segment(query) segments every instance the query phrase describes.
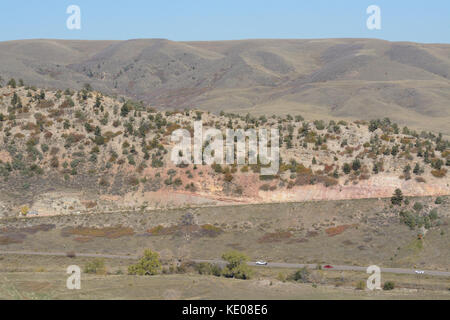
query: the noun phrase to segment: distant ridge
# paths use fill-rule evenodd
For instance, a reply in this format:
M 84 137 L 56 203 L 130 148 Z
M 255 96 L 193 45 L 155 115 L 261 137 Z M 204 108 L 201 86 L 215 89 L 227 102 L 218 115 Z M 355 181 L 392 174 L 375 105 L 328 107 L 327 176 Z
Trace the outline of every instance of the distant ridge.
M 55 88 L 79 88 L 85 83 L 90 83 L 95 89 L 112 94 L 124 95 L 145 101 L 157 107 L 174 109 L 199 108 L 217 112 L 221 110 L 262 114 L 300 114 L 309 118 L 335 118 L 368 119 L 389 117 L 403 125 L 407 125 L 420 129 L 438 131 L 450 136 L 450 44 L 425 44 L 364 39 L 282 40 L 254 40 L 175 42 L 163 39 L 139 39 L 124 41 L 43 40 L 0 41 L 0 75 L 5 81 L 11 77 L 23 79 L 27 84 Z

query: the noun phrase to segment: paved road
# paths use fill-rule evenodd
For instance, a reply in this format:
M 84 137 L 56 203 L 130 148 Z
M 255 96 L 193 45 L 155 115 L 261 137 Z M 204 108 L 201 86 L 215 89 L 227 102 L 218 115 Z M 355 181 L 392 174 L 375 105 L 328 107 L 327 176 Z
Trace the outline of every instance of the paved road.
M 67 252 L 44 252 L 22 251 L 8 251 L 6 252 L 0 251 L 0 255 L 20 255 L 43 256 L 61 256 L 66 257 L 70 254 Z M 135 260 L 139 258 L 137 256 L 127 255 L 117 255 L 99 254 L 77 253 L 75 253 L 76 257 L 87 257 L 94 258 L 117 259 L 124 259 Z
M 306 267 L 312 269 L 316 269 L 318 264 L 303 264 L 281 263 L 272 262 L 265 266 L 256 265 L 256 262 L 249 262 L 248 265 L 256 267 L 275 268 L 300 269 Z M 6 252 L 0 251 L 0 255 L 24 255 L 47 256 L 61 256 L 66 257 L 69 253 L 59 252 L 45 252 L 23 251 L 8 251 Z M 108 259 L 120 259 L 135 260 L 140 257 L 129 255 L 120 255 L 98 254 L 76 253 L 77 257 L 103 258 Z M 322 264 L 322 270 L 337 271 L 349 271 L 366 272 L 367 267 L 349 266 L 344 266 L 332 265 L 333 269 L 324 269 Z M 405 274 L 416 275 L 416 269 L 393 268 L 381 268 L 382 273 Z M 445 277 L 450 277 L 450 272 L 440 271 L 422 270 L 426 272 L 423 275 Z M 192 260 L 197 263 L 210 263 L 225 266 L 227 262 L 220 260 Z
M 257 262 L 250 262 L 247 264 L 251 266 L 262 267 L 281 268 L 296 269 L 300 269 L 306 267 L 312 269 L 316 269 L 318 264 L 301 264 L 279 263 L 275 263 L 277 262 L 270 263 L 266 266 L 260 266 L 255 263 Z M 351 271 L 366 272 L 368 267 L 344 266 L 332 265 L 333 269 L 324 269 L 323 267 L 326 265 L 321 265 L 323 270 L 338 271 Z M 407 274 L 415 275 L 417 270 L 413 269 L 392 268 L 381 268 L 381 273 Z M 438 271 L 425 271 L 424 275 L 446 277 L 450 277 L 450 272 Z M 216 260 L 193 260 L 198 263 L 205 262 L 222 265 L 226 265 L 226 261 Z

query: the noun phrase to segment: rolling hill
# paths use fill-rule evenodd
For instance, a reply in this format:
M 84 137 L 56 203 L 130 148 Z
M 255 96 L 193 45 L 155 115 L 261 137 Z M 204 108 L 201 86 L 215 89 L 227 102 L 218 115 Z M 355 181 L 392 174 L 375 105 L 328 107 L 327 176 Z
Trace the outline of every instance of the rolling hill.
M 21 40 L 0 43 L 0 76 L 6 81 L 11 77 L 23 79 L 29 85 L 52 88 L 80 88 L 87 82 L 96 90 L 111 94 L 123 95 L 144 101 L 156 107 L 173 109 L 196 108 L 217 112 L 221 110 L 244 113 L 263 114 L 301 114 L 307 118 L 371 119 L 388 117 L 402 125 L 408 125 L 420 130 L 442 131 L 446 136 L 450 135 L 450 44 L 424 44 L 363 39 L 285 40 L 255 40 L 204 42 L 177 42 L 161 39 L 120 41 Z
M 309 121 L 299 116 L 256 116 L 225 113 L 218 115 L 196 110 L 163 112 L 131 100 L 125 102 L 92 90 L 46 90 L 20 85 L 0 87 L 0 215 L 14 215 L 26 206 L 39 213 L 54 214 L 83 212 L 88 209 L 99 208 L 103 211 L 128 210 L 147 206 L 157 208 L 189 205 L 311 201 L 374 198 L 389 198 L 399 188 L 405 196 L 438 196 L 450 194 L 448 170 L 450 166 L 450 142 L 439 135 L 402 128 L 388 119 L 368 121 Z M 183 129 L 193 134 L 195 121 L 202 119 L 204 125 L 203 148 L 207 150 L 206 129 L 220 128 L 223 135 L 227 128 L 254 130 L 279 128 L 279 149 L 274 149 L 271 141 L 271 152 L 279 152 L 279 160 L 270 159 L 271 173 L 265 175 L 263 161 L 250 162 L 250 154 L 244 163 L 225 165 L 223 158 L 207 165 L 207 161 L 193 165 L 190 160 L 180 165 L 173 161 L 173 154 L 187 154 L 186 150 L 179 150 L 171 135 L 176 129 Z M 183 142 L 187 148 L 190 143 Z

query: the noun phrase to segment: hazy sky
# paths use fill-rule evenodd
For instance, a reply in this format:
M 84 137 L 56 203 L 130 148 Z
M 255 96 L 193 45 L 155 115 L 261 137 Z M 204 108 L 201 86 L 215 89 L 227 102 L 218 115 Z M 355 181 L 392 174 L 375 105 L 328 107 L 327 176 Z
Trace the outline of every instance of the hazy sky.
M 11 1 L 1 0 L 0 13 L 0 41 L 9 40 L 39 38 L 96 39 L 166 38 L 172 40 L 217 40 L 263 38 L 335 38 L 339 37 L 352 38 L 378 38 L 396 41 L 406 41 L 450 43 L 450 0 L 310 0 L 256 0 L 207 0 L 163 0 L 159 1 L 145 0 L 70 0 L 21 0 Z M 366 10 L 369 5 L 378 5 L 381 9 L 382 29 L 370 31 L 366 26 L 367 15 Z M 81 9 L 81 30 L 68 30 L 65 22 L 69 16 L 66 12 L 68 5 L 78 5 Z

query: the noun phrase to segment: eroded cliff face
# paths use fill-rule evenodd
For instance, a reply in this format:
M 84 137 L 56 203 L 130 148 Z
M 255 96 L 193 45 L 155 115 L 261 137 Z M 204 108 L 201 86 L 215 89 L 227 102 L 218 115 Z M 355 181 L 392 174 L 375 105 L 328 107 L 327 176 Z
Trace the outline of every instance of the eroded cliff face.
M 438 196 L 450 194 L 449 180 L 437 180 L 430 183 L 420 183 L 411 180 L 407 181 L 394 177 L 373 177 L 368 180 L 360 181 L 355 185 L 352 184 L 327 187 L 321 184 L 296 187 L 290 190 L 274 191 L 268 192 L 260 191 L 259 196 L 262 202 L 282 202 L 299 201 L 322 200 L 336 200 L 355 199 L 378 198 L 386 198 L 391 197 L 396 189 L 401 189 L 404 195 L 412 197 L 419 196 Z
M 224 204 L 290 202 L 391 197 L 396 189 L 401 189 L 406 196 L 433 196 L 450 194 L 450 143 L 441 134 L 429 132 L 417 132 L 406 127 L 402 128 L 388 119 L 367 121 L 320 120 L 306 119 L 299 115 L 266 115 L 259 117 L 224 112 L 216 115 L 194 110 L 162 112 L 138 102 L 125 101 L 86 89 L 76 92 L 70 90 L 60 91 L 8 86 L 0 89 L 0 200 L 8 204 L 0 215 L 5 216 L 19 216 L 28 209 L 32 215 L 58 215 L 195 206 L 215 206 Z M 272 176 L 261 176 L 264 166 L 261 161 L 227 164 L 220 161 L 210 165 L 188 163 L 177 165 L 172 156 L 189 153 L 179 148 L 171 135 L 180 128 L 194 136 L 196 131 L 204 136 L 202 148 L 207 149 L 206 131 L 214 127 L 227 137 L 227 128 L 251 130 L 279 130 L 279 147 L 270 151 L 279 152 L 279 170 L 275 170 Z M 196 129 L 195 122 L 202 120 L 202 129 Z M 220 142 L 216 149 L 220 155 Z
M 212 180 L 208 183 L 204 182 L 203 189 L 196 192 L 191 192 L 184 190 L 175 191 L 171 190 L 146 191 L 142 188 L 122 195 L 113 195 L 109 194 L 97 195 L 82 192 L 56 191 L 39 195 L 29 207 L 33 215 L 44 216 L 114 212 L 142 211 L 160 209 L 211 206 L 223 206 L 241 204 L 273 203 L 365 199 L 390 198 L 397 189 L 401 189 L 404 195 L 410 197 L 441 196 L 450 195 L 450 188 L 448 179 L 438 179 L 425 183 L 419 183 L 414 180 L 406 181 L 397 177 L 383 176 L 376 176 L 369 179 L 360 181 L 356 184 L 350 183 L 327 187 L 322 184 L 295 186 L 291 188 L 282 188 L 277 190 L 263 191 L 258 188 L 258 184 L 249 184 L 242 195 L 225 193 L 222 185 L 216 184 Z M 5 205 L 0 207 L 3 216 L 18 216 L 23 205 L 29 205 L 25 203 L 12 208 L 7 214 Z M 249 178 L 247 182 L 256 181 Z

